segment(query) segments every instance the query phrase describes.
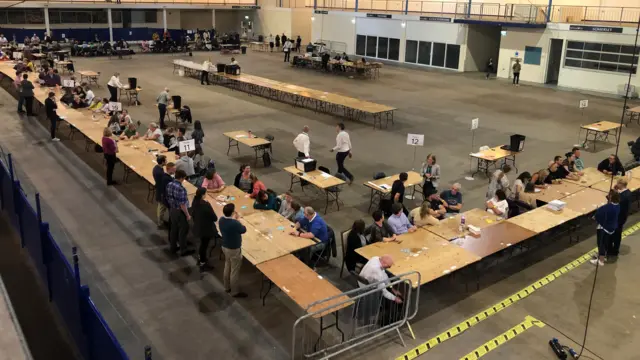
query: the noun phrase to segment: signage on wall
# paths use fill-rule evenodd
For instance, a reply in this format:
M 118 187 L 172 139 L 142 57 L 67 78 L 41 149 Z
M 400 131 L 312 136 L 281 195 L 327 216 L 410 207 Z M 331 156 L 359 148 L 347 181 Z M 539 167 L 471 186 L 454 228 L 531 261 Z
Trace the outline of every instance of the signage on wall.
M 317 14 L 328 14 L 329 12 L 325 10 L 315 10 L 314 13 Z
M 434 17 L 424 16 L 420 16 L 420 21 L 428 21 L 447 22 L 451 22 L 451 18 L 445 17 Z
M 582 31 L 602 32 L 611 33 L 622 33 L 623 31 L 622 27 L 617 27 L 595 26 L 573 25 L 570 25 L 569 30 Z
M 233 9 L 259 9 L 262 7 L 254 5 L 248 6 L 237 5 L 233 5 L 232 8 Z
M 367 13 L 366 16 L 369 17 L 378 18 L 382 18 L 391 19 L 392 17 L 392 15 L 390 14 L 383 14 Z

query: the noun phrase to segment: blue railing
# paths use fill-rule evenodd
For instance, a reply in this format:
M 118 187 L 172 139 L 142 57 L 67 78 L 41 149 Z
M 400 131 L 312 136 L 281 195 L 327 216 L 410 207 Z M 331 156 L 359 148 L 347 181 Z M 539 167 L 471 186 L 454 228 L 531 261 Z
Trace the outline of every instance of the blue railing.
M 67 259 L 50 233 L 48 224 L 42 221 L 39 194 L 35 194 L 36 209 L 33 209 L 15 176 L 11 154 L 8 154 L 6 161 L 0 160 L 0 200 L 1 208 L 8 216 L 13 227 L 20 235 L 22 247 L 27 250 L 49 296 L 49 301 L 53 303 L 78 351 L 83 358 L 89 360 L 125 360 L 129 359 L 90 297 L 89 287 L 81 285 L 77 249 L 73 247 L 73 266 Z M 144 348 L 145 360 L 151 360 L 150 347 Z

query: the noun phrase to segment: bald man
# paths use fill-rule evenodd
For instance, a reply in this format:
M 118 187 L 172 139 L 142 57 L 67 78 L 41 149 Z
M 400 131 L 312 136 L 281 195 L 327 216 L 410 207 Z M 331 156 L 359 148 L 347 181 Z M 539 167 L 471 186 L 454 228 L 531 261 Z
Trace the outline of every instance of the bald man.
M 394 289 L 389 290 L 387 286 L 389 278 L 386 272 L 394 263 L 393 258 L 389 255 L 384 255 L 380 257 L 372 257 L 365 265 L 362 269 L 359 275 L 367 280 L 371 284 L 381 282 L 378 286 L 378 289 L 382 289 L 382 293 L 384 298 L 399 304 L 403 302 L 400 292 Z M 358 281 L 358 285 L 361 287 L 366 286 Z

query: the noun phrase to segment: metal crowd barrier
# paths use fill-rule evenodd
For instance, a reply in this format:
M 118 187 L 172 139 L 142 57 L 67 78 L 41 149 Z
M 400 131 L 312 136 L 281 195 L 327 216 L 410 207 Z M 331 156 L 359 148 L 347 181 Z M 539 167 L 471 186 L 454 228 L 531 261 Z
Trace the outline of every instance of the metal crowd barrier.
M 125 360 L 129 359 L 102 316 L 91 299 L 88 286 L 81 284 L 77 249 L 73 247 L 73 266 L 67 259 L 50 233 L 48 223 L 42 221 L 42 217 L 39 194 L 35 194 L 36 209 L 33 208 L 15 175 L 11 153 L 0 160 L 0 199 L 1 209 L 7 214 L 14 229 L 19 233 L 22 247 L 28 252 L 49 298 L 57 310 L 69 334 L 82 358 L 90 360 Z M 145 360 L 151 360 L 151 351 L 145 349 Z
M 359 286 L 353 290 L 310 304 L 305 310 L 305 314 L 297 319 L 293 326 L 292 344 L 291 355 L 292 359 L 328 359 L 350 350 L 389 333 L 396 333 L 404 347 L 402 332 L 405 325 L 411 336 L 415 338 L 408 321 L 415 317 L 418 311 L 420 288 L 420 274 L 414 271 L 391 278 L 387 281 L 363 285 L 362 281 L 367 281 L 356 275 L 351 275 L 356 280 L 360 279 Z M 384 297 L 383 292 L 385 288 L 402 294 L 403 302 L 398 304 Z M 331 317 L 335 320 L 333 324 L 326 324 L 326 317 Z M 411 283 L 419 284 L 414 288 Z

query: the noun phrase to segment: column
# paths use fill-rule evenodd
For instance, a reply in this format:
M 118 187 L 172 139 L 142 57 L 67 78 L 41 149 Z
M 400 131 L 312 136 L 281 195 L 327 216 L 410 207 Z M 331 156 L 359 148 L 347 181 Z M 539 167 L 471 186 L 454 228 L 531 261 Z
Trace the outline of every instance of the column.
M 470 0 L 468 1 L 467 18 L 470 18 L 471 14 L 471 12 L 472 0 Z
M 216 10 L 214 9 L 212 9 L 212 28 L 216 29 L 215 28 L 216 24 Z M 212 34 L 211 34 L 212 36 L 214 35 Z
M 51 35 L 50 23 L 49 16 L 48 7 L 45 6 L 44 8 L 44 12 L 45 28 L 46 34 Z
M 168 31 L 167 30 L 167 12 L 166 8 L 163 8 L 163 24 L 164 32 Z
M 550 18 L 552 10 L 552 0 L 549 0 L 549 2 L 546 17 L 546 22 L 548 23 L 550 20 Z
M 109 36 L 109 41 L 112 42 L 113 42 L 113 29 L 112 16 L 112 12 L 111 8 L 108 8 L 107 11 L 108 20 Z

